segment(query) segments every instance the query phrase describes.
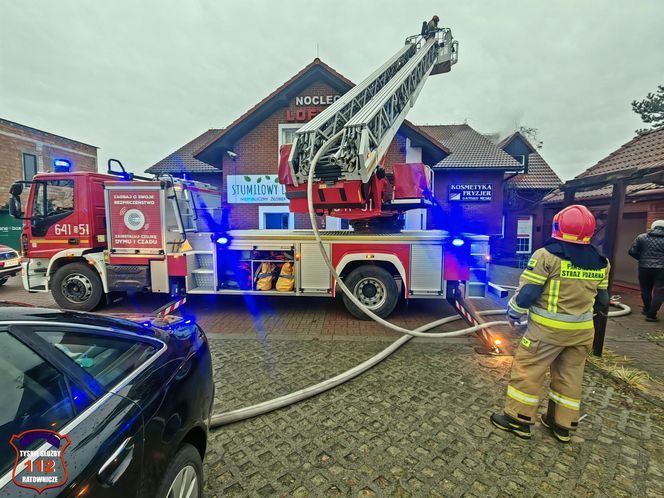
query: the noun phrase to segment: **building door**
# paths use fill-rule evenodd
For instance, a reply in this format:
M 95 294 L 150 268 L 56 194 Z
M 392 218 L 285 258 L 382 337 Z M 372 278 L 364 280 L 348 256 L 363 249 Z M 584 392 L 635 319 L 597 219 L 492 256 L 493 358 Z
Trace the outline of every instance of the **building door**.
M 614 279 L 616 281 L 638 285 L 638 262 L 628 255 L 628 251 L 636 236 L 646 231 L 647 215 L 646 211 L 636 213 L 624 213 L 622 221 L 619 230 L 620 234 L 619 236 L 615 262 Z

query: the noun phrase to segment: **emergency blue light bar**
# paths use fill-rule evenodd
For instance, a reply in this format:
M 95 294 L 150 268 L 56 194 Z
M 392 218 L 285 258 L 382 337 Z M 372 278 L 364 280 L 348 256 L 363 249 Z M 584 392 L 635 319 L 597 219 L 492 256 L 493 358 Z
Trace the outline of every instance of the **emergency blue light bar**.
M 54 162 L 54 171 L 58 173 L 69 172 L 71 171 L 71 165 L 72 167 L 71 161 L 70 161 L 66 159 L 55 159 Z
M 221 245 L 225 245 L 228 244 L 229 240 L 227 237 L 223 236 L 222 236 L 218 238 L 217 238 L 216 242 Z
M 452 241 L 452 245 L 456 247 L 460 247 L 464 245 L 465 243 L 465 241 L 463 239 L 459 238 L 454 238 Z

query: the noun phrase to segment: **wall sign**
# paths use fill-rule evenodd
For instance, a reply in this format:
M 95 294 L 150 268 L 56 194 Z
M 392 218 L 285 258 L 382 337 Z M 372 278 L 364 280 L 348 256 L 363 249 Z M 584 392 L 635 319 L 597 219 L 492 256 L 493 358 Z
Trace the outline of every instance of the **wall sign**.
M 493 185 L 489 183 L 490 184 L 449 184 L 448 201 L 467 202 L 490 202 L 492 199 L 492 191 Z
M 323 111 L 323 108 L 304 108 L 300 109 L 293 110 L 287 109 L 286 111 L 286 122 L 308 122 Z
M 329 105 L 331 104 L 340 98 L 340 95 L 316 95 L 312 96 L 301 96 L 295 97 L 295 106 L 325 105 Z
M 278 179 L 278 175 L 227 175 L 226 180 L 227 203 L 240 203 L 283 204 L 288 203 L 285 193 L 285 186 L 279 183 Z

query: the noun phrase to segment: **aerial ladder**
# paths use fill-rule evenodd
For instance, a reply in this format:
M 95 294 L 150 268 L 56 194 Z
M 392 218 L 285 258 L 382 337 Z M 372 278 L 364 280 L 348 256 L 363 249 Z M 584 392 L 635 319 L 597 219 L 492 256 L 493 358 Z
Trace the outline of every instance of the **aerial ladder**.
M 325 110 L 297 131 L 294 142 L 281 150 L 280 173 L 281 182 L 286 184 L 286 195 L 289 199 L 292 212 L 306 212 L 306 184 L 311 166 L 315 163 L 314 207 L 318 213 L 350 219 L 356 228 L 395 226 L 401 212 L 411 209 L 431 206 L 435 201 L 430 193 L 431 174 L 422 169 L 421 174 L 426 177 L 421 198 L 399 199 L 394 196 L 398 180 L 412 181 L 412 172 L 405 175 L 404 168 L 395 169 L 392 184 L 386 177 L 381 161 L 410 109 L 414 104 L 429 75 L 449 72 L 458 57 L 458 45 L 449 28 L 440 28 L 433 32 L 426 32 L 408 37 L 403 47 L 366 79 L 350 90 Z

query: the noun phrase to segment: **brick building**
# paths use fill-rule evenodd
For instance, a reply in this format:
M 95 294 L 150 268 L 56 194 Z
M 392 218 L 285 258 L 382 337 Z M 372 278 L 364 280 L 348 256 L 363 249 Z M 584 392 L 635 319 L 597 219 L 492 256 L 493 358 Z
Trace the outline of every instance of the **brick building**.
M 625 285 L 634 285 L 638 284 L 637 273 L 637 262 L 626 253 L 636 236 L 648 230 L 652 222 L 658 219 L 664 219 L 664 185 L 655 183 L 644 183 L 627 186 L 623 217 L 618 231 L 617 250 L 614 273 L 615 280 Z M 618 172 L 631 169 L 660 168 L 664 173 L 664 127 L 635 137 L 580 174 L 575 178 L 586 178 L 607 173 Z M 606 220 L 612 191 L 612 186 L 597 189 L 577 192 L 575 202 L 583 203 L 591 209 L 598 219 L 598 227 L 593 242 L 601 247 L 604 241 Z M 541 210 L 544 226 L 550 231 L 553 215 L 564 205 L 562 192 L 555 192 L 547 197 Z
M 223 201 L 230 213 L 231 228 L 307 228 L 309 224 L 308 214 L 290 213 L 283 190 L 277 182 L 279 145 L 292 142 L 295 131 L 352 87 L 353 83 L 319 60 L 315 60 L 244 114 L 224 128 L 208 130 L 149 168 L 146 172 L 188 177 L 216 185 L 224 191 Z M 434 174 L 434 194 L 442 208 L 438 211 L 412 210 L 406 214 L 406 227 L 413 229 L 440 227 L 461 232 L 470 232 L 491 235 L 498 239 L 502 236 L 505 179 L 525 170 L 526 166 L 512 154 L 468 125 L 436 125 L 418 126 L 406 121 L 400 128 L 383 161 L 383 166 L 389 174 L 394 163 L 422 162 L 432 167 Z M 258 199 L 240 194 L 242 187 L 260 184 L 267 195 Z M 344 220 L 328 217 L 320 223 L 327 229 L 346 228 Z M 489 193 L 481 199 L 466 195 L 467 191 L 479 185 Z
M 22 180 L 31 180 L 36 173 L 47 171 L 52 168 L 54 159 L 68 159 L 72 164 L 72 169 L 76 171 L 97 171 L 97 147 L 7 120 L 0 118 L 0 243 L 13 246 L 17 245 L 20 232 L 20 222 L 10 218 L 7 212 L 7 205 L 9 198 L 9 188 L 14 182 Z

